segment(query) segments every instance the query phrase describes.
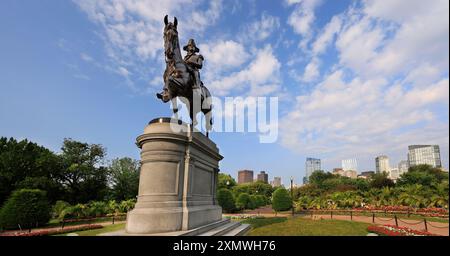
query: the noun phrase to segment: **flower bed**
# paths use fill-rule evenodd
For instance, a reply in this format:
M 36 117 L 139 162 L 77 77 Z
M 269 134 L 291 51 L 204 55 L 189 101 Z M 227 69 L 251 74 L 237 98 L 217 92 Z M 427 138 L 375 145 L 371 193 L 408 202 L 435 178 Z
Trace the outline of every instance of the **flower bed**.
M 8 234 L 11 236 L 47 236 L 60 234 L 78 231 L 97 229 L 103 228 L 103 226 L 101 225 L 95 224 L 93 225 L 85 225 L 72 227 L 68 227 L 63 229 L 56 229 L 44 230 L 28 232 L 20 232 L 12 234 Z
M 398 227 L 391 225 L 376 226 L 374 225 L 375 226 L 370 226 L 366 229 L 370 232 L 385 236 L 437 236 L 428 232 L 415 230 L 405 227 Z

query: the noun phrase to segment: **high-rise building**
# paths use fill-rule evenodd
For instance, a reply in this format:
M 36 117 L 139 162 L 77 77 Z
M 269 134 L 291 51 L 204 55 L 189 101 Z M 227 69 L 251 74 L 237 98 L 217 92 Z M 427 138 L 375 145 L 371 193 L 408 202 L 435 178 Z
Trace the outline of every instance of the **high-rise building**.
M 358 175 L 358 177 L 366 179 L 370 178 L 371 176 L 375 174 L 375 172 L 373 171 L 362 171 L 360 175 Z
M 253 177 L 254 175 L 252 170 L 242 170 L 238 171 L 238 184 L 249 183 L 253 182 Z
M 389 159 L 388 156 L 382 155 L 375 158 L 376 166 L 376 171 L 377 173 L 381 173 L 385 172 L 389 173 L 390 169 Z
M 277 187 L 281 186 L 281 177 L 274 177 L 274 181 L 273 179 L 272 185 L 273 187 Z
M 357 172 L 353 170 L 346 170 L 345 172 L 344 170 L 343 176 L 351 178 L 357 178 Z
M 403 160 L 398 163 L 398 175 L 400 176 L 405 173 L 408 172 L 409 166 L 408 161 L 404 160 Z
M 261 171 L 257 176 L 257 181 L 263 181 L 264 183 L 268 183 L 268 174 L 264 172 L 266 171 Z
M 397 168 L 390 168 L 388 173 L 389 175 L 388 177 L 392 180 L 396 181 L 399 177 L 400 176 L 399 173 L 399 169 Z
M 412 145 L 408 146 L 408 163 L 410 167 L 422 164 L 427 164 L 433 166 L 433 167 L 442 168 L 440 153 L 440 150 L 438 145 Z
M 357 171 L 358 167 L 357 166 L 357 159 L 355 158 L 351 159 L 342 160 L 342 169 L 345 171 L 351 170 L 353 171 Z
M 309 178 L 314 171 L 322 170 L 321 169 L 321 161 L 320 159 L 312 158 L 306 158 L 305 167 L 305 171 L 304 184 L 308 183 L 309 182 Z

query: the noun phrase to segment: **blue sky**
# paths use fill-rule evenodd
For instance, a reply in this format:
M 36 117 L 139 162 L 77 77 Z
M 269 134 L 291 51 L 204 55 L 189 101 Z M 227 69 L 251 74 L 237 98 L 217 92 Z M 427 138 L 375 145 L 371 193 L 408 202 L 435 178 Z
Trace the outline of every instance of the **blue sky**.
M 411 144 L 439 144 L 444 165 L 448 169 L 449 127 L 449 84 L 448 79 L 449 57 L 449 5 L 447 1 L 394 0 L 390 1 L 338 1 L 304 0 L 270 1 L 205 1 L 175 0 L 167 1 L 141 0 L 61 1 L 57 0 L 23 1 L 3 0 L 0 5 L 0 136 L 29 139 L 59 152 L 63 138 L 67 137 L 91 143 L 100 143 L 108 149 L 108 159 L 127 156 L 139 159 L 139 152 L 134 143 L 148 121 L 156 117 L 170 115 L 170 107 L 156 100 L 153 94 L 161 89 L 164 66 L 162 32 L 164 15 L 177 16 L 179 23 L 180 44 L 185 44 L 190 37 L 195 39 L 206 61 L 201 78 L 215 96 L 264 96 L 279 97 L 279 136 L 276 143 L 260 144 L 256 133 L 216 133 L 211 135 L 225 157 L 220 169 L 235 176 L 238 169 L 250 169 L 269 172 L 269 179 L 280 175 L 286 185 L 291 175 L 299 184 L 304 174 L 305 157 L 320 157 L 325 171 L 340 166 L 341 159 L 358 158 L 359 170 L 375 170 L 374 158 L 383 153 L 391 157 L 391 166 L 406 158 L 407 146 Z

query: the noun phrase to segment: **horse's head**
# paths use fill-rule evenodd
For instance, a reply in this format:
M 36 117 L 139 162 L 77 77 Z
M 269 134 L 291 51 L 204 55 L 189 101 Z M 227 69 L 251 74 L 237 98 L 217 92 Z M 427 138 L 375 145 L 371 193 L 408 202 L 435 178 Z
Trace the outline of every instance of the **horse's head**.
M 177 27 L 178 23 L 176 17 L 174 17 L 174 22 L 168 22 L 168 17 L 167 14 L 164 18 L 165 27 L 164 28 L 164 43 L 165 51 L 166 61 L 172 59 L 174 55 L 174 51 L 176 46 L 176 42 L 178 42 L 178 36 Z

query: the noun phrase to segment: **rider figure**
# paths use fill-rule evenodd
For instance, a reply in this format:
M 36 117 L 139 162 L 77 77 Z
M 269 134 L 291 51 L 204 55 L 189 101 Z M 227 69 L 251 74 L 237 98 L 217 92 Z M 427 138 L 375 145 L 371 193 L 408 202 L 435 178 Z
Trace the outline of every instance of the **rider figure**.
M 197 54 L 200 50 L 196 46 L 194 39 L 189 39 L 188 44 L 182 48 L 185 51 L 187 51 L 187 55 L 184 58 L 185 63 L 187 64 L 191 71 L 194 75 L 194 82 L 192 90 L 193 89 L 200 89 L 201 87 L 201 83 L 199 70 L 202 68 L 203 62 L 204 59 L 202 55 L 198 54 Z

